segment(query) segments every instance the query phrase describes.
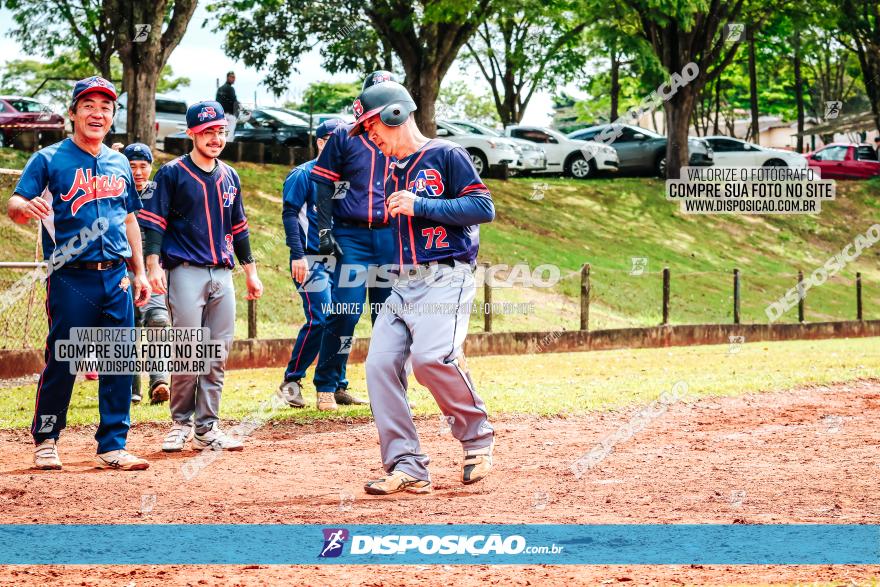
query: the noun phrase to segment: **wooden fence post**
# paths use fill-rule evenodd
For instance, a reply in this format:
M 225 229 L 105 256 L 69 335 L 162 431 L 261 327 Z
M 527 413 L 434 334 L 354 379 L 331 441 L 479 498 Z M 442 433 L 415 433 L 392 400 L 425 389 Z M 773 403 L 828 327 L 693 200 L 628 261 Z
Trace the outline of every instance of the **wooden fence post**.
M 582 266 L 581 273 L 581 280 L 580 331 L 589 331 L 589 316 L 590 294 L 591 286 L 590 277 L 591 265 L 587 263 Z
M 805 300 L 804 289 L 801 284 L 803 281 L 803 272 L 799 269 L 798 276 L 798 283 L 797 287 L 798 295 L 798 319 L 799 323 L 804 323 L 805 319 Z
M 738 268 L 733 269 L 733 295 L 734 299 L 733 312 L 733 320 L 734 324 L 740 324 L 741 319 L 740 308 L 740 273 Z
M 858 322 L 863 320 L 863 308 L 862 287 L 862 283 L 861 272 L 857 272 L 856 277 L 857 318 Z
M 663 291 L 662 314 L 662 321 L 661 325 L 667 325 L 669 321 L 670 284 L 670 269 L 666 266 L 663 270 Z
M 489 266 L 487 263 L 486 267 L 486 271 L 484 274 L 484 302 L 483 306 L 484 316 L 484 332 L 492 332 L 492 282 L 491 284 L 493 274 L 489 272 Z
M 248 300 L 248 339 L 257 339 L 257 300 Z

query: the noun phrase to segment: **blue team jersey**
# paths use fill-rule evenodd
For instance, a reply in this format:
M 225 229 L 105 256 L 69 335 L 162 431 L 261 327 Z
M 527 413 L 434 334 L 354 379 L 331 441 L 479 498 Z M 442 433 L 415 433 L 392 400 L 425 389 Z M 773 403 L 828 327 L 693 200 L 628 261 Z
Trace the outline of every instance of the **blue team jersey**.
M 405 189 L 420 197 L 434 199 L 455 199 L 465 195 L 485 197 L 491 199 L 491 195 L 474 168 L 469 155 L 461 146 L 442 139 L 432 139 L 416 152 L 403 160 L 393 163 L 385 187 L 386 193 L 390 194 Z M 479 225 L 460 226 L 434 221 L 426 218 L 399 215 L 390 223 L 394 232 L 396 258 L 401 265 L 407 265 L 449 259 L 472 263 L 476 261 L 479 245 Z
M 142 208 L 134 185 L 128 160 L 121 154 L 103 145 L 99 154 L 95 156 L 83 150 L 69 138 L 32 154 L 13 192 L 29 200 L 39 197 L 48 189 L 54 217 L 54 235 L 43 223 L 42 236 L 44 259 L 49 260 L 57 248 L 71 253 L 64 261 L 92 262 L 109 261 L 131 256 L 131 250 L 126 236 L 125 221 L 128 214 Z M 93 234 L 89 239 L 81 238 L 86 233 Z M 94 230 L 102 225 L 107 228 L 103 230 Z M 106 219 L 106 223 L 100 222 L 99 218 Z
M 388 222 L 389 218 L 385 204 L 384 180 L 388 173 L 389 161 L 365 133 L 352 138 L 347 135 L 353 124 L 340 125 L 332 134 L 311 171 L 311 179 L 334 185 L 333 215 L 334 219 L 383 224 Z
M 234 242 L 247 237 L 249 233 L 241 195 L 241 184 L 237 174 L 233 168 L 218 160 L 212 172 L 208 173 L 197 167 L 188 154 L 166 163 L 154 177 L 156 186 L 151 198 L 142 199 L 144 207 L 138 215 L 138 221 L 144 229 L 154 230 L 164 234 L 161 257 L 163 266 L 170 269 L 184 262 L 202 266 L 217 265 L 234 266 Z
M 303 254 L 317 254 L 319 244 L 317 210 L 317 192 L 316 187 L 310 176 L 317 160 L 312 160 L 298 166 L 290 171 L 283 184 L 283 208 L 282 217 L 286 235 L 286 242 L 291 250 L 292 258 L 302 258 Z

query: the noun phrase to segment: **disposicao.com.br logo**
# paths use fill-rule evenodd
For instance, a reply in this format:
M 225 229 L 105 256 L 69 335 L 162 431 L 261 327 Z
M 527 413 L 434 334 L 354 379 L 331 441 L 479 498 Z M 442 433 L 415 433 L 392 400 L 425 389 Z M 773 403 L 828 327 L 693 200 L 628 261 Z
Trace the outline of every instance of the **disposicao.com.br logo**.
M 410 554 L 433 555 L 485 555 L 560 554 L 564 547 L 555 544 L 542 546 L 528 546 L 525 538 L 520 535 L 510 535 L 505 537 L 500 534 L 478 535 L 467 536 L 463 535 L 390 535 L 350 535 L 349 555 L 403 555 Z M 348 529 L 324 529 L 324 545 L 320 557 L 337 557 L 342 553 L 344 544 L 349 537 Z

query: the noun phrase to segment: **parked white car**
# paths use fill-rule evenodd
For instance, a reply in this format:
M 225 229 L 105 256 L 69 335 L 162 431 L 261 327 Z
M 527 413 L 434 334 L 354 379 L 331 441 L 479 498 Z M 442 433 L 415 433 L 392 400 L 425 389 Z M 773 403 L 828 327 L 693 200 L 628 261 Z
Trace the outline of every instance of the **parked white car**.
M 546 156 L 543 148 L 539 144 L 524 140 L 512 138 L 511 140 L 521 149 L 521 156 L 518 161 L 513 164 L 510 168 L 518 171 L 529 172 L 537 172 L 546 168 Z M 481 124 L 469 121 L 456 119 L 444 121 L 455 125 L 473 134 L 482 135 L 493 137 L 503 137 L 502 133 L 496 130 Z
M 550 128 L 521 125 L 512 125 L 505 128 L 505 135 L 539 144 L 545 151 L 547 163 L 545 169 L 537 173 L 561 173 L 579 179 L 585 179 L 598 171 L 617 171 L 619 164 L 617 151 L 613 148 L 597 142 L 572 139 Z
M 799 168 L 807 167 L 807 159 L 802 155 L 796 152 L 764 147 L 737 138 L 722 136 L 703 137 L 704 141 L 708 142 L 714 152 L 715 165 L 725 167 L 752 167 L 773 166 Z
M 156 139 L 158 147 L 163 148 L 165 137 L 186 130 L 186 119 L 187 105 L 185 101 L 157 93 L 156 98 L 155 114 L 157 129 Z M 117 102 L 118 106 L 113 125 L 113 132 L 123 134 L 127 133 L 127 93 L 123 92 L 118 98 Z
M 491 168 L 506 163 L 510 168 L 520 157 L 520 152 L 514 142 L 506 137 L 499 138 L 473 134 L 466 131 L 462 128 L 447 122 L 437 121 L 437 127 L 436 136 L 458 144 L 464 147 L 470 155 L 474 166 L 478 174 L 483 175 Z

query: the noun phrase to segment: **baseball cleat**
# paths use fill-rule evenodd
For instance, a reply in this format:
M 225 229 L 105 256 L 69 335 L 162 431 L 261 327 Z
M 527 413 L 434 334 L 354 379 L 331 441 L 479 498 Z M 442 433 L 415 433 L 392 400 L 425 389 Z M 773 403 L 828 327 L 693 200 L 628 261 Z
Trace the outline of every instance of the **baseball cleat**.
M 62 463 L 58 455 L 57 448 L 57 439 L 46 439 L 35 447 L 34 458 L 34 468 L 42 470 L 58 470 L 62 469 Z
M 227 435 L 221 430 L 215 421 L 209 430 L 202 434 L 196 433 L 193 438 L 192 447 L 196 450 L 206 450 L 204 449 L 218 450 L 239 451 L 243 450 L 243 445 L 241 441 L 237 439 Z
M 340 405 L 369 405 L 369 401 L 352 395 L 348 391 L 346 387 L 338 387 L 334 394 L 335 402 Z
M 317 392 L 317 402 L 316 406 L 319 411 L 335 411 L 338 407 L 333 393 L 329 392 Z
M 151 390 L 150 397 L 151 395 L 151 404 L 154 405 L 163 403 L 169 400 L 170 396 L 170 392 L 168 384 L 163 382 L 158 382 Z
M 305 407 L 305 401 L 302 395 L 302 385 L 299 380 L 290 380 L 281 384 L 275 394 L 291 407 L 296 408 L 301 408 Z
M 376 495 L 388 495 L 403 491 L 419 494 L 426 494 L 432 492 L 432 486 L 430 481 L 422 480 L 417 479 L 401 471 L 393 471 L 391 474 L 373 481 L 367 482 L 364 487 L 365 493 Z
M 166 436 L 162 445 L 162 451 L 167 452 L 178 452 L 182 451 L 187 441 L 192 439 L 194 434 L 194 429 L 192 425 L 186 424 L 174 423 L 171 429 Z
M 466 450 L 462 466 L 462 482 L 465 484 L 471 484 L 481 480 L 489 474 L 493 465 L 492 453 L 494 445 L 494 442 L 487 447 L 476 449 Z
M 142 397 L 139 391 L 134 391 L 132 392 L 131 403 L 134 404 L 138 404 L 142 401 Z
M 123 449 L 97 454 L 95 458 L 97 464 L 97 468 L 105 469 L 134 470 L 146 470 L 149 466 L 149 462 L 130 453 Z

